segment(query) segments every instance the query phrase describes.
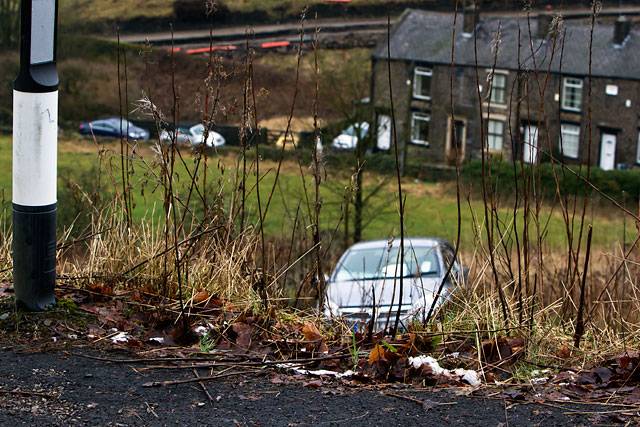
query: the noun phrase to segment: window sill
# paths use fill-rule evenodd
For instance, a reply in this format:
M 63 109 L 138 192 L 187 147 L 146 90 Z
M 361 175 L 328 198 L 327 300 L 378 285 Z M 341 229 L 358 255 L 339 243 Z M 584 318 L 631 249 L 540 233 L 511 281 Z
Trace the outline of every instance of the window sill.
M 582 113 L 582 109 L 581 108 L 577 109 L 573 109 L 565 107 L 561 107 L 561 111 L 564 112 L 577 114 L 581 114 Z
M 413 94 L 413 99 L 423 101 L 431 101 L 432 98 L 430 97 Z
M 504 104 L 502 103 L 490 102 L 485 102 L 484 105 L 485 107 L 489 108 L 507 109 L 508 107 L 508 106 L 505 102 Z

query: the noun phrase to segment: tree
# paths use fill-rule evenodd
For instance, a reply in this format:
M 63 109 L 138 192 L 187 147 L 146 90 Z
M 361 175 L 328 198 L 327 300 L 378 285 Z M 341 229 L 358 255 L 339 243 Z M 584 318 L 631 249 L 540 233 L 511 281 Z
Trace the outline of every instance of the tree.
M 19 38 L 19 8 L 20 0 L 0 0 L 0 50 L 11 48 L 15 46 Z

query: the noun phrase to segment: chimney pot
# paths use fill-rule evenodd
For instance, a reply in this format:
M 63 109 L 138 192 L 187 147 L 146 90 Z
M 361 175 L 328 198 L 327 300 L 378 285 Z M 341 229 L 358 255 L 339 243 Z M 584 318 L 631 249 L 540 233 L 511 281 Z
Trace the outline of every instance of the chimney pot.
M 624 16 L 620 16 L 616 21 L 614 27 L 614 36 L 613 41 L 615 46 L 622 46 L 627 38 L 629 37 L 631 30 L 631 22 Z
M 464 10 L 463 23 L 463 33 L 469 35 L 474 33 L 477 26 L 480 20 L 480 11 L 477 5 L 473 4 L 472 5 L 466 6 Z
M 538 15 L 538 25 L 537 34 L 538 38 L 543 39 L 547 38 L 550 32 L 554 17 L 551 13 L 542 13 Z

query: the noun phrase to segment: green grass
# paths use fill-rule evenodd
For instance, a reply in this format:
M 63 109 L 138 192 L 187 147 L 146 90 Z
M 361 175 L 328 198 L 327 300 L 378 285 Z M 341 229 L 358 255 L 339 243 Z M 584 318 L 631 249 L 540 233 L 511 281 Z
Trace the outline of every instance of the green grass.
M 173 16 L 174 0 L 60 0 L 62 22 L 66 24 L 78 23 L 83 24 L 95 22 L 114 21 L 125 21 L 137 18 L 169 18 Z M 226 0 L 225 3 L 231 13 L 238 12 L 265 12 L 269 15 L 277 18 L 282 13 L 297 15 L 306 6 L 324 3 L 324 0 Z M 387 0 L 354 0 L 353 5 L 365 4 L 384 5 Z
M 404 187 L 406 199 L 406 234 L 417 236 L 439 236 L 455 241 L 457 227 L 457 205 L 450 184 L 424 183 L 406 180 Z M 265 233 L 270 236 L 287 238 L 290 234 L 298 204 L 305 224 L 309 224 L 304 193 L 306 184 L 309 199 L 313 201 L 313 185 L 309 169 L 303 165 L 306 181 L 301 178 L 297 164 L 288 161 L 284 166 L 265 224 Z M 95 146 L 86 139 L 62 141 L 59 156 L 59 193 L 66 196 L 76 185 L 88 192 L 92 191 L 100 164 Z M 365 221 L 370 222 L 364 233 L 365 239 L 379 239 L 398 235 L 399 229 L 396 189 L 392 179 L 368 174 L 365 193 L 383 178 L 387 180 L 382 191 L 372 199 L 365 212 Z M 137 161 L 132 181 L 135 204 L 134 215 L 136 221 L 154 215 L 156 220 L 161 217 L 162 191 L 147 168 Z M 349 173 L 331 170 L 329 165 L 326 182 L 321 189 L 323 206 L 321 224 L 323 231 L 333 231 L 340 224 L 343 189 L 349 185 Z M 622 240 L 623 225 L 621 216 L 595 212 L 589 214 L 594 226 L 593 244 L 609 251 Z M 211 158 L 209 173 L 209 195 L 223 187 L 225 204 L 229 201 L 235 174 L 235 155 L 225 155 L 217 159 Z M 483 203 L 472 198 L 470 202 L 464 201 L 462 208 L 462 241 L 464 249 L 472 252 L 476 233 L 484 234 L 484 228 L 474 231 L 474 220 L 483 221 Z M 542 216 L 546 229 L 545 245 L 553 250 L 566 246 L 565 229 L 559 211 L 551 211 L 549 207 L 544 207 Z M 103 191 L 114 191 L 113 186 L 120 187 L 120 162 L 116 155 L 119 148 L 118 143 L 108 143 L 103 146 L 113 154 L 103 157 L 101 178 Z M 0 184 L 5 201 L 10 201 L 11 181 L 11 146 L 9 137 L 0 137 Z M 261 166 L 262 179 L 260 186 L 263 208 L 274 181 L 275 163 L 265 161 Z M 249 220 L 255 223 L 258 217 L 254 172 L 247 176 L 247 208 Z M 184 166 L 176 167 L 178 192 L 185 196 L 188 179 Z M 500 211 L 505 223 L 504 228 L 511 226 L 511 208 L 505 205 Z M 143 150 L 146 162 L 152 163 L 150 150 Z M 632 227 L 628 227 L 627 242 L 632 240 Z M 225 165 L 223 174 L 216 166 L 219 161 Z M 535 224 L 531 224 L 531 234 L 535 236 Z M 187 165 L 192 166 L 191 158 L 186 156 Z M 522 218 L 517 226 L 521 230 Z M 62 212 L 66 206 L 59 206 Z
M 96 22 L 108 20 L 124 21 L 140 17 L 157 18 L 170 17 L 173 12 L 173 0 L 60 0 L 60 14 L 62 22 L 66 24 Z

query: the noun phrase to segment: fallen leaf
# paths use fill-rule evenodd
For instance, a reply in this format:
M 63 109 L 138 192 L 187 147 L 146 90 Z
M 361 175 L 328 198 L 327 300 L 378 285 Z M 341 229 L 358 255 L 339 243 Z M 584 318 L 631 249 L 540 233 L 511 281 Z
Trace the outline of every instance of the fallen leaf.
M 242 349 L 248 350 L 251 345 L 251 339 L 253 328 L 249 325 L 245 323 L 240 322 L 233 325 L 232 329 L 237 336 L 235 341 L 236 345 Z
M 593 370 L 594 374 L 599 378 L 601 383 L 605 384 L 609 383 L 612 377 L 613 373 L 611 370 L 605 367 L 599 367 Z
M 372 365 L 382 362 L 387 362 L 386 353 L 387 352 L 384 346 L 377 344 L 371 351 L 369 355 L 369 364 Z
M 323 384 L 321 380 L 314 380 L 307 382 L 303 383 L 304 388 L 305 387 L 314 388 L 318 388 L 322 387 Z
M 316 326 L 312 323 L 305 323 L 302 329 L 302 334 L 303 334 L 306 341 L 314 341 L 321 340 L 322 336 L 320 332 Z
M 200 291 L 194 295 L 193 299 L 193 303 L 195 304 L 199 304 L 209 299 L 210 295 L 206 290 L 202 290 Z
M 563 345 L 557 352 L 557 356 L 562 359 L 568 359 L 571 355 L 571 351 L 567 345 Z

